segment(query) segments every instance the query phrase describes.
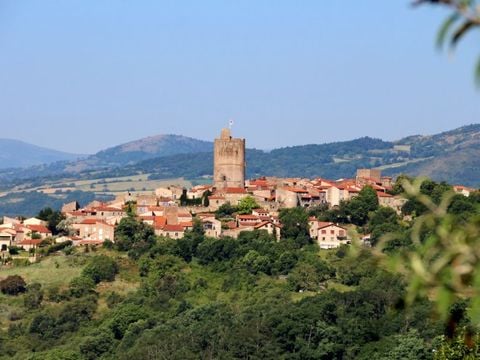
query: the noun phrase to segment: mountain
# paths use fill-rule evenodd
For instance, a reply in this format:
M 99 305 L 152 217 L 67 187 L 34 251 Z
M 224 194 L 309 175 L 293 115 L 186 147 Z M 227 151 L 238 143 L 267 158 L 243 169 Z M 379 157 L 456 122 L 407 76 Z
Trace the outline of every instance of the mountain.
M 158 135 L 134 141 L 98 152 L 90 159 L 96 159 L 104 163 L 125 165 L 126 164 L 133 163 L 152 158 L 169 156 L 174 155 L 213 151 L 213 143 L 178 135 Z
M 71 161 L 76 160 L 84 156 L 84 155 L 66 153 L 26 143 L 22 141 L 9 139 L 0 139 L 0 169 L 15 168 L 24 168 L 36 165 L 53 163 L 59 161 Z
M 0 180 L 6 181 L 11 180 L 15 181 L 24 179 L 52 177 L 60 177 L 69 174 L 77 176 L 81 173 L 87 172 L 88 173 L 100 170 L 110 170 L 119 167 L 131 165 L 148 159 L 172 156 L 179 154 L 184 154 L 210 152 L 213 150 L 213 143 L 179 135 L 158 135 L 130 142 L 103 150 L 93 155 L 87 156 L 79 160 L 71 161 L 61 161 L 46 163 L 37 162 L 33 166 L 26 168 L 19 168 L 22 166 L 7 166 L 14 169 L 9 169 L 0 173 Z
M 433 135 L 426 136 L 420 135 L 411 136 L 392 142 L 366 137 L 348 141 L 287 147 L 273 150 L 268 152 L 247 148 L 247 177 L 270 176 L 293 177 L 321 177 L 333 179 L 352 177 L 358 168 L 373 167 L 382 169 L 384 174 L 394 176 L 402 173 L 427 176 L 435 180 L 478 187 L 480 183 L 480 123 Z M 144 139 L 105 150 L 80 161 L 59 163 L 21 170 L 3 171 L 0 178 L 6 187 L 22 184 L 27 179 L 32 183 L 39 184 L 47 179 L 59 179 L 68 176 L 80 179 L 105 178 L 141 174 L 150 174 L 150 179 L 163 179 L 183 177 L 191 179 L 213 175 L 213 164 L 212 143 L 174 135 L 164 135 Z

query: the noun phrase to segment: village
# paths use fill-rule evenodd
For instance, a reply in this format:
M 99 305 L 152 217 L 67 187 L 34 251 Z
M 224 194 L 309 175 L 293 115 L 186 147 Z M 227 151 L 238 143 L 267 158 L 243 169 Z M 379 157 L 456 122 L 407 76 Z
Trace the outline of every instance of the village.
M 0 230 L 0 248 L 3 253 L 12 247 L 22 248 L 33 255 L 45 239 L 53 239 L 55 243 L 70 241 L 75 246 L 96 246 L 108 241 L 115 242 L 115 229 L 122 219 L 128 216 L 134 216 L 139 220 L 153 227 L 156 235 L 176 239 L 182 239 L 187 231 L 192 230 L 194 221 L 200 221 L 206 236 L 214 238 L 229 237 L 236 238 L 243 231 L 265 230 L 279 240 L 282 226 L 279 216 L 280 210 L 298 207 L 313 208 L 323 206 L 331 209 L 356 197 L 366 185 L 376 192 L 379 206 L 393 208 L 399 215 L 406 199 L 399 195 L 391 195 L 393 179 L 382 175 L 379 169 L 358 169 L 355 178 L 338 180 L 265 177 L 245 180 L 245 140 L 233 138 L 230 129 L 223 129 L 220 137 L 215 140 L 214 155 L 214 183 L 209 185 L 198 185 L 188 189 L 173 185 L 156 189 L 150 194 L 125 193 L 106 203 L 96 201 L 82 206 L 75 201 L 64 205 L 61 210 L 64 219 L 61 223 L 64 235 L 54 237 L 46 221 L 35 218 L 24 219 L 4 217 Z M 334 222 L 324 222 L 315 217 L 309 217 L 310 236 L 322 250 L 336 248 L 351 241 L 348 226 Z M 245 203 L 247 211 L 233 211 L 225 216 L 218 215 L 225 209 L 233 209 Z M 466 196 L 473 190 L 462 186 L 454 186 L 455 191 Z M 362 240 L 368 244 L 369 234 L 362 234 Z

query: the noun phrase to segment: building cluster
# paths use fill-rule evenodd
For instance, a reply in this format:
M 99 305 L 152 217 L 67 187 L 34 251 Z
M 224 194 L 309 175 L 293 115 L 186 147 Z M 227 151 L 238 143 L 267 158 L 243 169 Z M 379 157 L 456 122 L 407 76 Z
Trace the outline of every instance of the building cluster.
M 229 129 L 224 129 L 214 144 L 214 184 L 196 186 L 190 189 L 172 186 L 157 189 L 149 195 L 128 193 L 120 195 L 114 200 L 108 203 L 93 202 L 82 208 L 75 202 L 63 205 L 62 212 L 67 220 L 63 220 L 70 235 L 55 239 L 59 242 L 69 240 L 75 245 L 98 245 L 107 240 L 115 242 L 115 228 L 127 214 L 129 207 L 134 204 L 135 216 L 141 221 L 152 226 L 158 236 L 180 239 L 193 227 L 194 216 L 200 221 L 207 236 L 215 238 L 226 236 L 237 238 L 241 231 L 264 230 L 279 239 L 282 225 L 279 219 L 279 211 L 284 208 L 324 206 L 334 208 L 358 195 L 364 186 L 371 186 L 376 192 L 380 206 L 393 207 L 398 213 L 405 202 L 403 197 L 390 195 L 389 191 L 392 187 L 392 178 L 382 176 L 380 170 L 372 169 L 359 169 L 355 178 L 338 180 L 264 177 L 245 181 L 245 139 L 233 139 Z M 23 221 L 5 218 L 0 230 L 0 245 L 3 251 L 13 244 L 27 249 L 38 246 L 43 239 L 52 235 L 43 221 L 34 218 Z M 315 218 L 309 218 L 310 236 L 323 248 L 334 248 L 349 242 L 347 229 L 335 223 L 323 222 Z M 252 197 L 260 207 L 247 214 L 235 214 L 226 219 L 218 219 L 215 212 L 227 204 L 236 206 L 247 197 Z M 454 190 L 468 196 L 471 189 L 459 186 Z M 185 200 L 191 200 L 196 205 L 185 206 Z M 194 200 L 202 199 L 201 205 Z

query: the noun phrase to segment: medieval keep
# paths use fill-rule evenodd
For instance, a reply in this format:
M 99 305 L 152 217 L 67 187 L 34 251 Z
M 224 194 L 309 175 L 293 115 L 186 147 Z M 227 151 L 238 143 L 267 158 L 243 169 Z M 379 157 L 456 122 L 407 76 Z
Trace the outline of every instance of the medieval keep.
M 245 184 L 245 139 L 238 139 L 232 138 L 230 129 L 222 129 L 220 138 L 215 139 L 214 144 L 214 186 L 216 189 L 235 188 L 244 188 Z

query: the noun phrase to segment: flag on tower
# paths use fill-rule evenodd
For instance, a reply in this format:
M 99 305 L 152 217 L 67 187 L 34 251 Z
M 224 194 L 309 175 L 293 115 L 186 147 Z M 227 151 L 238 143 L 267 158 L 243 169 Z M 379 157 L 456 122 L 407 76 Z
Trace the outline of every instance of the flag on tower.
M 231 119 L 229 121 L 229 126 L 231 129 L 234 124 L 234 120 L 232 119 Z

